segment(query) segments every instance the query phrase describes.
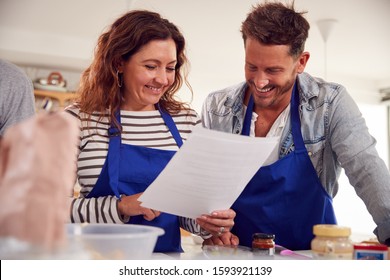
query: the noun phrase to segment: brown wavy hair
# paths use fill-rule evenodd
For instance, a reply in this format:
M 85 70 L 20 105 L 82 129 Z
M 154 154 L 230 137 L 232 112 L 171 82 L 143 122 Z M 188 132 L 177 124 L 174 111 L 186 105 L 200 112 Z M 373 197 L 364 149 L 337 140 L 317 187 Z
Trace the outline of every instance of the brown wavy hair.
M 302 16 L 307 12 L 296 12 L 294 9 L 294 0 L 292 3 L 284 5 L 283 3 L 273 2 L 268 2 L 253 6 L 251 11 L 248 15 L 246 19 L 242 24 L 241 31 L 244 42 L 245 43 L 248 37 L 252 38 L 265 45 L 290 45 L 290 55 L 297 58 L 304 50 L 306 39 L 307 39 L 310 26 L 307 20 Z
M 117 69 L 121 61 L 127 61 L 145 45 L 153 40 L 160 40 L 173 39 L 176 45 L 177 57 L 175 76 L 175 81 L 167 91 L 161 98 L 159 103 L 161 108 L 170 113 L 176 113 L 184 109 L 188 108 L 188 104 L 175 99 L 175 94 L 181 87 L 184 82 L 190 90 L 192 95 L 192 89 L 187 80 L 188 68 L 187 70 L 188 62 L 185 53 L 185 40 L 183 35 L 175 25 L 166 19 L 162 18 L 159 13 L 143 10 L 134 10 L 125 14 L 119 18 L 99 37 L 95 52 L 94 58 L 90 66 L 83 72 L 78 90 L 78 101 L 80 110 L 89 114 L 99 113 L 102 117 L 108 108 L 110 115 L 110 121 L 116 123 L 115 112 L 120 109 L 122 94 L 117 75 Z

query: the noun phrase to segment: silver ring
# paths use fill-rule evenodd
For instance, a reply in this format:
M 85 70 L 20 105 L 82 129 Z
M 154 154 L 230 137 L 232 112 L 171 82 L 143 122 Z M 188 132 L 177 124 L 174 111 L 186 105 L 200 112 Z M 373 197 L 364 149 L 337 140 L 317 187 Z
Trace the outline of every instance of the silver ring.
M 221 226 L 223 227 L 220 227 L 219 233 L 222 234 L 224 232 L 225 228 L 226 227 Z

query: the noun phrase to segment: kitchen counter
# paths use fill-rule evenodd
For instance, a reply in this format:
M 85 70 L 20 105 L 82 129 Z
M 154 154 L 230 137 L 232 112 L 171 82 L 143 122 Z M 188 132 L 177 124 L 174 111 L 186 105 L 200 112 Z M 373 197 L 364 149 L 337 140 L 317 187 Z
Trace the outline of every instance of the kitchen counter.
M 284 255 L 276 254 L 272 256 L 263 256 L 254 254 L 250 255 L 245 255 L 235 254 L 231 255 L 227 254 L 207 254 L 206 252 L 196 253 L 153 253 L 152 258 L 154 260 L 311 260 L 312 258 L 310 249 L 309 251 L 301 251 L 293 252 L 300 255 Z
M 226 260 L 230 259 L 243 260 L 259 259 L 268 260 L 309 260 L 313 258 L 311 250 L 299 251 L 295 251 L 290 254 L 286 254 L 282 255 L 277 251 L 274 256 L 261 256 L 247 251 L 232 251 L 228 252 L 227 250 L 219 252 L 217 251 L 206 251 L 202 250 L 202 244 L 203 240 L 199 237 L 194 235 L 184 235 L 182 238 L 182 247 L 185 253 L 153 253 L 152 259 L 181 260 L 208 260 L 206 259 L 215 260 Z M 363 234 L 355 233 L 350 238 L 354 244 L 369 240 L 376 239 L 372 234 Z M 389 249 L 389 257 L 390 255 L 390 247 Z
M 176 260 L 247 260 L 259 259 L 268 260 L 303 260 L 312 259 L 311 251 L 301 251 L 291 252 L 294 254 L 286 255 L 281 255 L 278 251 L 272 256 L 266 256 L 253 253 L 247 248 L 242 247 L 242 249 L 225 248 L 221 247 L 223 250 L 216 250 L 212 247 L 208 250 L 203 250 L 201 244 L 203 240 L 195 236 L 182 236 L 182 247 L 185 253 L 153 253 L 152 259 L 169 260 L 175 259 Z

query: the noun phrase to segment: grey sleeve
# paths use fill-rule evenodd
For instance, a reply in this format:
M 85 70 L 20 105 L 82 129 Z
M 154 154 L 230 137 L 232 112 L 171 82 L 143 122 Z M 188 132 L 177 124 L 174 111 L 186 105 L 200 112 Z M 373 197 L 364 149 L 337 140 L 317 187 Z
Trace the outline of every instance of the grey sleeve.
M 203 127 L 208 128 L 210 128 L 210 121 L 208 113 L 209 109 L 209 105 L 210 101 L 209 102 L 210 97 L 208 96 L 207 96 L 202 106 L 201 114 L 201 118 Z
M 16 66 L 0 60 L 0 135 L 3 135 L 6 129 L 10 126 L 34 115 L 35 113 L 35 100 L 32 82 L 24 72 Z
M 350 183 L 354 187 L 357 194 L 363 201 L 377 226 L 374 232 L 381 243 L 390 242 L 390 173 L 385 163 L 380 157 L 375 147 L 376 141 L 370 134 L 363 118 L 356 104 L 347 92 L 343 92 L 333 106 L 337 106 L 337 110 L 332 111 L 333 123 L 330 128 L 332 132 L 331 142 L 332 148 L 335 152 L 338 160 L 344 169 Z

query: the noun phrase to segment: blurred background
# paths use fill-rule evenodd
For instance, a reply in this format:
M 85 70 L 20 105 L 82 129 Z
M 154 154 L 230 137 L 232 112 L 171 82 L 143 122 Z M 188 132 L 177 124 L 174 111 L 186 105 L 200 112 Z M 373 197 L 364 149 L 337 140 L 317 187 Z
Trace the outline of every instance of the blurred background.
M 82 71 L 89 65 L 98 36 L 118 17 L 130 9 L 146 9 L 156 11 L 173 22 L 181 29 L 187 40 L 187 52 L 191 65 L 189 79 L 194 95 L 184 86 L 179 94 L 182 99 L 189 102 L 200 113 L 204 98 L 212 91 L 226 87 L 244 80 L 244 51 L 240 31 L 240 27 L 252 5 L 262 1 L 246 0 L 65 0 L 0 0 L 0 57 L 16 64 L 23 68 L 32 80 L 47 76 L 53 72 L 60 72 L 67 83 L 65 94 L 76 90 Z M 306 71 L 314 75 L 345 85 L 363 113 L 372 134 L 378 141 L 377 148 L 383 159 L 389 164 L 389 123 L 388 102 L 383 102 L 380 92 L 390 88 L 390 33 L 389 0 L 326 0 L 295 0 L 295 8 L 300 11 L 307 11 L 306 17 L 311 26 L 306 48 L 311 54 Z M 340 183 L 340 190 L 334 201 L 339 224 L 352 227 L 353 233 L 370 235 L 375 226 L 363 203 L 359 199 L 343 173 Z M 325 31 L 329 34 L 325 38 L 320 31 L 318 22 L 331 19 L 333 23 Z M 62 95 L 55 94 L 55 102 L 66 100 Z

